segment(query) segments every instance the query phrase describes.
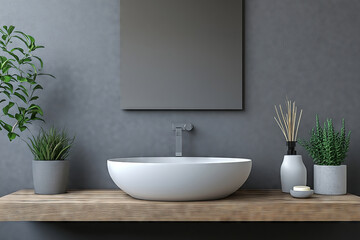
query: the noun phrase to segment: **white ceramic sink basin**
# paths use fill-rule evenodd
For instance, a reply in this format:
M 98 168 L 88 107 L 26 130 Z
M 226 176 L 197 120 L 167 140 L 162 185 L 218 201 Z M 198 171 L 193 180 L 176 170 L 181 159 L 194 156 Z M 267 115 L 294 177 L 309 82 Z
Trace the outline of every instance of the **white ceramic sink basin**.
M 111 159 L 107 161 L 108 170 L 111 177 L 118 187 L 134 198 L 147 200 L 170 201 L 185 201 L 208 200 L 224 198 L 233 193 L 242 186 L 250 174 L 252 163 L 250 159 L 232 158 L 191 157 L 190 157 L 142 157 L 138 158 L 125 158 Z

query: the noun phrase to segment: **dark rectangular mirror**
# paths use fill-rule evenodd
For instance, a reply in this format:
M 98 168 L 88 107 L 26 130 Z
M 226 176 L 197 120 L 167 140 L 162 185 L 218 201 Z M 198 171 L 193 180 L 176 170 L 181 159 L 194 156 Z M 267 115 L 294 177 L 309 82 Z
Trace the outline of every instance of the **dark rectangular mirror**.
M 121 52 L 121 74 L 120 78 L 121 108 L 126 109 L 160 109 L 183 110 L 239 110 L 243 108 L 242 39 L 242 0 L 121 0 L 120 26 Z

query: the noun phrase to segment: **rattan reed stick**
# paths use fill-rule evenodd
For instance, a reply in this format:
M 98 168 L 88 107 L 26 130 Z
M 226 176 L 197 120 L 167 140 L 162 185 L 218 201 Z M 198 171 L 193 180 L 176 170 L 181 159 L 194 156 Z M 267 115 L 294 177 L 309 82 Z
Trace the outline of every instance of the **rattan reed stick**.
M 297 114 L 298 110 L 295 101 L 293 103 L 290 99 L 285 101 L 286 112 L 284 112 L 282 107 L 281 104 L 279 105 L 280 115 L 276 105 L 274 106 L 275 108 L 276 116 L 274 116 L 274 118 L 277 124 L 282 132 L 284 136 L 286 141 L 297 141 L 298 132 L 301 119 L 303 110 L 301 109 L 299 115 Z M 297 116 L 299 116 L 299 118 L 297 120 Z

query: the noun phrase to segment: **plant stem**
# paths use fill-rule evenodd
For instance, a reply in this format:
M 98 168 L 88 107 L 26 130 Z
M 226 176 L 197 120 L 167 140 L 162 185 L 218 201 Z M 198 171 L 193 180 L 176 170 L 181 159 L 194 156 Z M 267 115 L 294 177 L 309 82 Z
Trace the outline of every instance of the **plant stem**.
M 19 122 L 18 121 L 13 125 L 12 130 L 11 132 L 15 132 L 14 131 L 17 126 Z

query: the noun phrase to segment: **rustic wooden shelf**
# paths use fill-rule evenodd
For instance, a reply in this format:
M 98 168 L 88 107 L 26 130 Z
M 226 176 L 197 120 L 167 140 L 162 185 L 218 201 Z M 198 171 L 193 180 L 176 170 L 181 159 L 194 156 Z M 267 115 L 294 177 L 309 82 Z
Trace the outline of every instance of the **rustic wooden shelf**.
M 360 221 L 360 197 L 351 194 L 336 196 L 315 195 L 309 199 L 294 199 L 288 194 L 281 193 L 280 190 L 241 190 L 226 199 L 211 201 L 183 202 L 163 202 L 136 200 L 130 197 L 120 190 L 84 190 L 70 191 L 66 194 L 54 195 L 37 195 L 31 190 L 21 190 L 0 198 L 0 221 Z

